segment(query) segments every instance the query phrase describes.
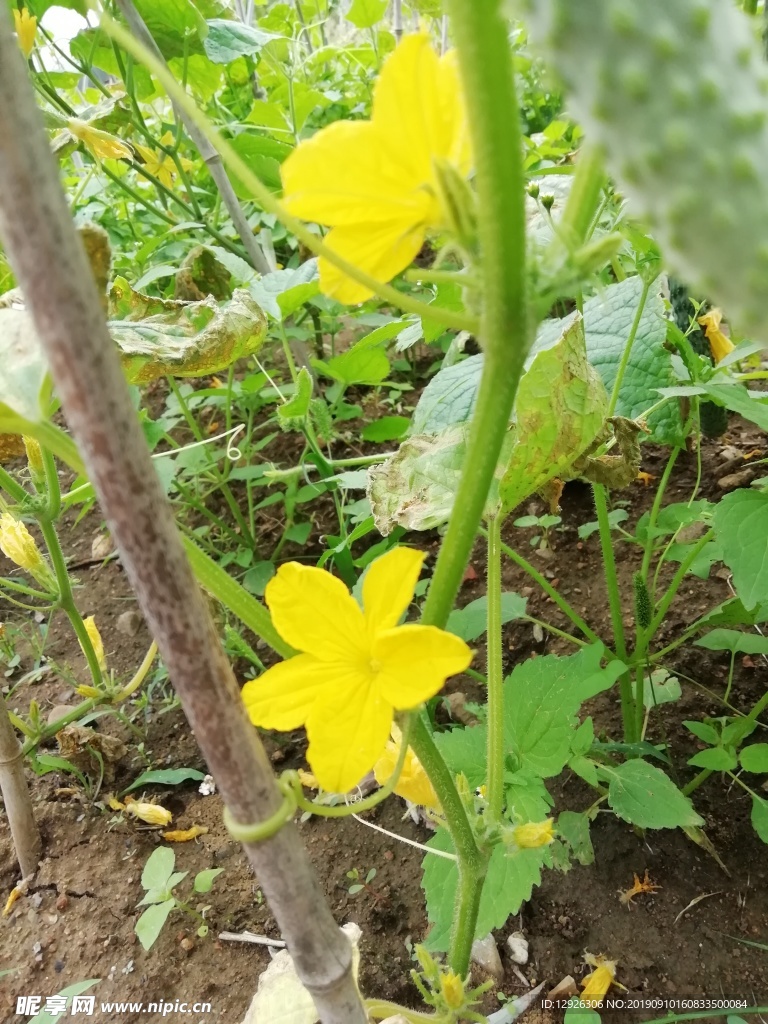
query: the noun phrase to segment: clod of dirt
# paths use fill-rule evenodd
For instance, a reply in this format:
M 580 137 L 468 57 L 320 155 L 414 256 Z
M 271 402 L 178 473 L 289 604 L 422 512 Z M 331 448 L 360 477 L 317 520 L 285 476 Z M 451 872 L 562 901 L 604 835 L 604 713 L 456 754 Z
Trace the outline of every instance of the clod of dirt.
M 497 946 L 493 936 L 489 934 L 483 938 L 472 942 L 471 960 L 499 982 L 504 978 L 504 972 Z
M 143 620 L 141 614 L 136 610 L 129 610 L 120 614 L 116 621 L 116 629 L 121 633 L 128 636 L 135 636 L 141 627 Z
M 727 491 L 731 491 L 741 487 L 749 486 L 758 474 L 760 467 L 756 466 L 750 466 L 741 470 L 724 476 L 718 479 L 717 485 L 720 490 Z
M 511 934 L 507 940 L 507 944 L 511 958 L 515 964 L 524 965 L 528 962 L 529 956 L 529 943 L 520 931 Z
M 99 560 L 107 558 L 113 552 L 114 548 L 112 538 L 107 534 L 99 532 L 94 537 L 92 542 L 91 555 L 94 560 Z

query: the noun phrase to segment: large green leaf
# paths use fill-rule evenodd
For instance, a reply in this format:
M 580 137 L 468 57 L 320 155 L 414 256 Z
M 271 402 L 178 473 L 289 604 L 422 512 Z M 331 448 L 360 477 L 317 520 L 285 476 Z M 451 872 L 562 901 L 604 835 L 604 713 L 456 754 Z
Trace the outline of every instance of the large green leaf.
M 388 4 L 386 0 L 352 0 L 351 5 L 346 15 L 347 19 L 359 28 L 370 28 L 383 18 Z
M 768 493 L 741 489 L 724 496 L 717 505 L 713 514 L 713 522 L 718 540 L 721 546 L 723 562 L 731 569 L 737 594 L 746 609 L 753 609 L 759 602 L 768 601 Z
M 431 380 L 423 391 L 413 415 L 410 433 L 415 434 L 437 433 L 449 426 L 463 423 L 469 420 L 474 410 L 483 362 L 483 355 L 476 355 L 439 371 Z
M 752 794 L 752 801 L 751 822 L 760 839 L 768 845 L 768 801 L 756 794 Z
M 110 292 L 110 331 L 120 350 L 123 367 L 129 380 L 134 383 L 145 383 L 168 374 L 176 376 L 204 376 L 225 368 L 238 359 L 256 352 L 266 338 L 266 319 L 263 312 L 248 292 L 236 288 L 230 301 L 217 303 L 210 297 L 198 302 L 167 300 L 144 295 L 131 288 L 123 278 L 117 277 Z
M 466 641 L 475 640 L 485 632 L 487 627 L 487 597 L 484 595 L 460 609 L 456 609 L 450 614 L 445 628 Z M 527 599 L 513 592 L 502 592 L 501 597 L 501 624 L 523 617 L 526 612 Z
M 702 385 L 702 389 L 711 399 L 730 410 L 755 423 L 763 430 L 768 431 L 768 404 L 764 393 L 750 391 L 740 383 L 719 384 L 713 382 Z
M 634 759 L 617 766 L 602 766 L 597 770 L 609 783 L 608 801 L 615 813 L 621 818 L 642 828 L 668 828 L 703 825 L 703 820 L 694 809 L 690 801 L 660 769 L 640 759 Z
M 282 185 L 280 167 L 282 162 L 292 150 L 286 143 L 262 134 L 243 132 L 232 139 L 230 144 L 252 172 L 269 188 L 277 194 L 281 191 Z M 231 180 L 235 191 L 240 199 L 249 201 L 253 198 L 250 188 L 243 183 L 237 175 L 233 174 Z
M 208 31 L 206 20 L 190 0 L 133 0 L 136 7 L 162 53 L 165 58 L 180 57 L 186 53 L 202 53 L 203 43 Z
M 278 270 L 253 281 L 248 285 L 250 293 L 268 315 L 279 321 L 289 316 L 319 292 L 317 260 L 313 258 L 302 264 L 297 269 Z
M 557 775 L 570 758 L 572 736 L 576 723 L 575 716 L 581 704 L 590 697 L 609 688 L 619 676 L 624 666 L 615 659 L 603 668 L 604 647 L 597 644 L 582 649 L 578 654 L 567 657 L 549 655 L 529 660 L 518 665 L 504 683 L 505 717 L 505 749 L 516 757 L 521 767 L 545 778 Z
M 530 896 L 534 886 L 540 884 L 542 867 L 547 859 L 546 848 L 511 850 L 499 843 L 492 852 L 482 893 L 474 938 L 479 938 L 503 926 L 510 915 L 515 914 Z M 428 948 L 439 951 L 447 951 L 458 886 L 457 862 L 434 855 L 427 855 L 423 863 L 422 886 L 425 892 L 428 916 L 431 926 L 426 942 Z M 449 835 L 443 828 L 426 844 L 433 849 L 454 852 Z
M 499 489 L 503 508 L 509 512 L 552 479 L 567 474 L 569 467 L 595 440 L 604 423 L 608 402 L 605 388 L 596 370 L 587 363 L 582 319 L 577 313 L 563 322 L 562 334 L 554 345 L 538 352 L 520 382 L 515 404 L 514 442 Z
M 42 400 L 47 371 L 47 362 L 31 317 L 24 309 L 8 307 L 0 308 L 0 418 L 16 415 L 30 421 L 41 421 L 46 418 Z M 7 300 L 10 293 L 2 298 Z
M 673 385 L 676 381 L 672 368 L 671 355 L 665 347 L 666 323 L 660 288 L 654 287 L 648 297 L 631 350 L 619 394 L 615 413 L 634 420 L 659 400 L 658 389 Z M 643 284 L 638 276 L 608 287 L 584 305 L 587 354 L 590 362 L 599 370 L 607 390 L 611 393 L 619 365 L 637 311 Z M 678 404 L 670 402 L 651 416 L 648 421 L 653 440 L 662 443 L 677 443 L 682 438 L 682 424 Z
M 258 54 L 265 45 L 279 36 L 235 20 L 211 19 L 207 21 L 208 33 L 204 41 L 205 52 L 211 61 L 218 64 L 227 64 L 241 56 L 253 56 Z

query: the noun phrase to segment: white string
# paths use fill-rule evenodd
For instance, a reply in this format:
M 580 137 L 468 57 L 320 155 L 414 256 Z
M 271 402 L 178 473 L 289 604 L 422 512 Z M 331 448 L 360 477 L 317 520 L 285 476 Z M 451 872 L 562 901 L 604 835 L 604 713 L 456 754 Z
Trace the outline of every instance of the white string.
M 435 849 L 415 841 L 411 840 L 387 830 L 373 823 L 363 819 L 356 814 L 351 814 L 354 819 L 363 824 L 400 842 L 434 855 L 457 862 L 458 858 L 455 854 Z
M 212 436 L 206 439 L 176 448 L 161 452 L 152 454 L 151 458 L 156 459 L 178 455 L 179 453 L 212 443 L 223 438 L 228 438 L 226 452 L 226 456 L 230 461 L 237 462 L 242 456 L 242 452 L 237 446 L 233 444 L 235 437 L 240 433 L 246 429 L 246 425 L 242 423 L 226 431 Z
M 272 378 L 267 371 L 262 365 L 258 359 L 254 357 L 254 360 L 256 364 L 272 386 L 279 396 L 282 402 L 286 402 L 287 400 L 281 391 L 279 387 Z

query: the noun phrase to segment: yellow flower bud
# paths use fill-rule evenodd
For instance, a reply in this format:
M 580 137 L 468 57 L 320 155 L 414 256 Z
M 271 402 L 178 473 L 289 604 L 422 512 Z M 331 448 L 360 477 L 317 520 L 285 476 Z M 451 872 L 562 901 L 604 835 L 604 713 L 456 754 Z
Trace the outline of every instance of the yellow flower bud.
M 27 571 L 47 590 L 55 590 L 56 582 L 51 569 L 23 522 L 16 519 L 9 513 L 1 513 L 0 518 L 0 549 L 14 564 Z
M 112 134 L 96 128 L 84 121 L 72 117 L 66 124 L 71 134 L 85 145 L 92 155 L 100 159 L 114 159 L 131 160 L 133 155 L 131 148 Z
M 449 972 L 441 975 L 440 980 L 441 992 L 447 1006 L 452 1009 L 459 1009 L 465 1004 L 465 997 L 464 984 L 462 978 L 453 972 Z
M 97 626 L 96 625 L 94 616 L 88 616 L 83 620 L 86 631 L 90 640 L 100 668 L 103 672 L 107 672 L 107 665 L 102 638 Z
M 14 8 L 13 13 L 15 29 L 19 46 L 23 53 L 28 60 L 35 45 L 35 39 L 37 24 L 37 17 L 30 15 L 28 9 L 24 8 L 20 11 Z
M 704 327 L 705 335 L 709 343 L 713 359 L 717 364 L 734 349 L 734 345 L 721 329 L 721 324 L 723 317 L 722 310 L 715 308 L 698 318 L 698 322 Z
M 169 824 L 172 820 L 172 813 L 160 805 L 145 801 L 131 801 L 126 803 L 125 809 L 129 814 L 153 826 L 164 826 Z
M 22 438 L 26 452 L 29 466 L 31 471 L 34 476 L 41 477 L 44 473 L 44 468 L 41 448 L 38 442 L 33 438 L 26 436 Z
M 99 698 L 103 694 L 96 688 L 89 685 L 79 685 L 74 689 L 77 694 L 86 698 Z
M 521 848 L 536 848 L 547 845 L 554 841 L 555 835 L 553 825 L 553 819 L 549 818 L 539 823 L 529 823 L 517 826 L 513 830 L 513 835 L 516 845 Z

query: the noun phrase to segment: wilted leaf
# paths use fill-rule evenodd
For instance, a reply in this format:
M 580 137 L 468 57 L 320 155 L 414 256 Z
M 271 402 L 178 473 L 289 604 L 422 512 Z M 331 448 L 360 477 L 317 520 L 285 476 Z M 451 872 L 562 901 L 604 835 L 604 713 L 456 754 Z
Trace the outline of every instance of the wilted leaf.
M 30 315 L 23 309 L 7 307 L 0 309 L 0 406 L 0 418 L 7 410 L 32 422 L 40 422 L 46 418 L 41 399 L 47 372 L 47 364 L 40 341 Z
M 246 290 L 236 289 L 231 300 L 220 304 L 210 297 L 198 302 L 186 302 L 149 297 L 134 290 L 119 276 L 113 283 L 110 295 L 110 331 L 120 350 L 123 367 L 131 383 L 146 383 L 168 374 L 179 376 L 203 376 L 225 368 L 238 359 L 256 352 L 266 338 L 266 319 L 261 309 Z

